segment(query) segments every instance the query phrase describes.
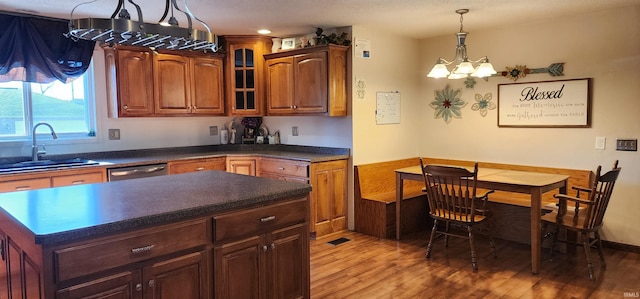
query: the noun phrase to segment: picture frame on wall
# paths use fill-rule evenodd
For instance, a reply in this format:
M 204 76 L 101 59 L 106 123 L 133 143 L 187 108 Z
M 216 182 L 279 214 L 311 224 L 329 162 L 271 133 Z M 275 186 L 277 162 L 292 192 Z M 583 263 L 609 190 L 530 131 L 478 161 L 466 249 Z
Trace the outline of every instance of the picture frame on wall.
M 282 44 L 281 49 L 284 50 L 295 49 L 296 45 L 296 38 L 283 38 L 282 40 Z
M 591 78 L 551 81 L 498 84 L 498 127 L 540 127 L 587 128 L 591 126 Z

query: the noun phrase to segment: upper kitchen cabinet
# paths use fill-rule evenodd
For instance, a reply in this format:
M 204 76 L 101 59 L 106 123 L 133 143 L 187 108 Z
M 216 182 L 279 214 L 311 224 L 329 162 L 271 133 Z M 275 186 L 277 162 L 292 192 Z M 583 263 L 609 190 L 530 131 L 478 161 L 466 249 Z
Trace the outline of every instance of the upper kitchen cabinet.
M 275 53 L 264 55 L 266 62 L 267 115 L 314 115 L 347 116 L 347 55 L 349 47 L 334 45 L 319 46 Z
M 195 114 L 210 115 L 224 115 L 223 63 L 221 57 L 188 56 L 163 53 L 154 55 L 154 106 L 156 114 L 173 115 Z
M 264 59 L 263 54 L 270 53 L 271 43 L 271 38 L 260 36 L 223 36 L 227 60 L 226 77 L 228 115 L 255 116 L 260 116 L 264 115 L 264 99 L 265 95 L 264 82 Z
M 115 48 L 105 47 L 105 55 L 108 85 L 109 117 L 152 116 L 224 115 L 225 111 L 224 103 L 223 54 L 208 54 L 191 52 L 163 51 L 159 53 L 146 48 L 119 46 Z
M 113 48 L 104 48 L 107 77 L 107 88 L 109 103 L 109 117 L 149 116 L 153 115 L 153 69 L 152 52 L 147 48 L 131 48 L 121 47 L 117 51 Z

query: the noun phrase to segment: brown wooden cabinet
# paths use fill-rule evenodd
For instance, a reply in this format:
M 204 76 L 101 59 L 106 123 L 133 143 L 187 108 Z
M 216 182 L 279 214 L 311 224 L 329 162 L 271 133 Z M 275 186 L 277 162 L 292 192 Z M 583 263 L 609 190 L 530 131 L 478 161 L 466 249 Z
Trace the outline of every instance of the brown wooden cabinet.
M 342 160 L 323 162 L 316 162 L 312 163 L 294 160 L 262 157 L 259 162 L 257 175 L 261 177 L 265 177 L 289 181 L 293 181 L 311 184 L 313 188 L 310 194 L 311 200 L 311 217 L 309 230 L 314 238 L 319 237 L 347 229 L 347 160 Z
M 20 191 L 72 185 L 96 183 L 106 181 L 106 170 L 102 167 L 92 167 L 90 168 L 85 168 L 58 170 L 20 174 L 14 174 L 4 175 L 0 177 L 0 193 L 5 192 Z
M 349 47 L 330 45 L 325 45 L 264 55 L 266 64 L 267 115 L 313 115 L 346 116 L 347 112 L 347 54 Z
M 192 172 L 196 171 L 215 170 L 220 170 L 224 171 L 226 168 L 226 157 L 217 157 L 213 158 L 208 158 L 196 159 L 184 160 L 168 161 L 168 174 L 176 174 Z
M 109 107 L 109 117 L 150 116 L 223 115 L 225 111 L 224 101 L 223 54 L 201 54 L 170 51 L 161 51 L 157 53 L 145 48 L 119 46 L 115 48 L 104 47 L 107 76 Z
M 268 207 L 253 209 L 214 217 L 216 234 L 215 239 L 221 243 L 214 247 L 214 264 L 216 265 L 214 274 L 215 298 L 309 298 L 309 251 L 306 209 L 308 202 L 304 199 Z M 245 236 L 238 240 L 229 236 Z
M 257 172 L 256 173 L 258 162 L 258 157 L 246 156 L 227 156 L 226 161 L 226 171 L 229 172 L 253 176 L 256 176 Z
M 270 53 L 271 41 L 268 37 L 260 36 L 223 36 L 227 58 L 226 71 L 227 101 L 228 115 L 257 116 L 264 115 L 264 59 L 263 54 Z
M 107 78 L 107 90 L 109 102 L 108 111 L 110 117 L 152 116 L 154 112 L 153 105 L 153 54 L 149 48 L 139 48 L 123 47 L 117 49 L 104 47 Z
M 282 159 L 268 158 L 261 158 L 258 169 L 258 176 L 278 179 L 288 181 L 294 181 L 304 183 L 309 183 L 309 162 Z
M 164 115 L 198 114 L 209 115 L 224 115 L 223 65 L 221 57 L 194 57 L 175 54 L 159 53 L 154 56 L 154 102 L 155 114 Z
M 311 231 L 313 236 L 317 237 L 340 231 L 346 229 L 347 225 L 347 160 L 339 160 L 335 161 L 312 163 L 310 166 L 310 184 L 314 187 L 310 194 L 311 198 Z
M 32 190 L 51 187 L 51 179 L 48 177 L 39 177 L 35 178 L 18 178 L 13 180 L 9 180 L 0 182 L 0 192 L 8 192 L 17 191 Z

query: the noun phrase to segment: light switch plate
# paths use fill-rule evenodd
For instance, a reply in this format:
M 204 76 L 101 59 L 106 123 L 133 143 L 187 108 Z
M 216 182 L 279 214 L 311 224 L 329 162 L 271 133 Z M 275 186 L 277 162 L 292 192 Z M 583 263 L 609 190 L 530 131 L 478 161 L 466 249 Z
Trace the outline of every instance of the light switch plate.
M 216 126 L 210 126 L 209 128 L 209 132 L 210 136 L 214 136 L 218 135 L 218 127 Z
M 600 150 L 604 150 L 605 148 L 606 142 L 606 138 L 604 137 L 596 137 L 595 145 L 595 149 Z

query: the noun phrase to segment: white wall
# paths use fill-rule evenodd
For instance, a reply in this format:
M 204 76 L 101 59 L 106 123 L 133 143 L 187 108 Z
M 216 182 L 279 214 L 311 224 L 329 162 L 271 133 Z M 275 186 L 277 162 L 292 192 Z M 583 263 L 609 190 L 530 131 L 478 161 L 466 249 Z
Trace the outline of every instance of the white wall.
M 371 58 L 353 58 L 352 98 L 353 112 L 353 160 L 355 165 L 402 158 L 416 156 L 420 153 L 420 144 L 424 127 L 421 112 L 421 102 L 419 92 L 421 72 L 419 45 L 418 41 L 393 35 L 379 29 L 365 28 L 361 26 L 353 26 L 353 38 L 370 41 Z M 376 124 L 376 92 L 393 92 L 400 93 L 400 124 Z M 356 83 L 359 79 L 365 82 L 364 98 L 358 98 Z
M 531 68 L 545 67 L 552 63 L 565 62 L 563 77 L 551 77 L 546 74 L 532 74 L 516 82 L 545 81 L 580 78 L 592 78 L 592 128 L 497 128 L 497 110 L 493 110 L 484 118 L 477 112 L 471 110 L 475 94 L 493 93 L 493 102 L 497 103 L 497 84 L 514 82 L 504 78 L 491 78 L 487 81 L 480 80 L 474 89 L 465 88 L 463 81 L 420 77 L 422 126 L 421 141 L 412 143 L 420 146 L 419 152 L 425 156 L 566 168 L 593 169 L 600 165 L 608 169 L 617 158 L 622 168 L 605 220 L 602 237 L 611 241 L 635 245 L 640 245 L 640 163 L 640 153 L 615 150 L 615 138 L 640 138 L 640 100 L 640 4 L 630 7 L 535 22 L 522 21 L 505 27 L 476 32 L 471 28 L 465 28 L 470 32 L 467 42 L 470 59 L 476 59 L 486 54 L 499 72 L 507 66 L 526 65 Z M 452 120 L 449 124 L 433 117 L 434 110 L 427 105 L 433 99 L 435 90 L 443 89 L 447 84 L 456 89 L 462 89 L 462 97 L 468 104 L 462 111 L 462 118 Z M 420 41 L 421 71 L 426 74 L 438 57 L 452 55 L 456 43 L 453 31 L 451 35 Z M 606 150 L 594 150 L 596 136 L 606 137 Z

